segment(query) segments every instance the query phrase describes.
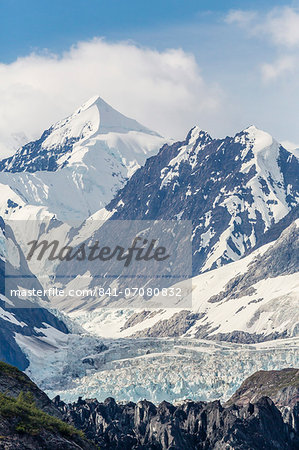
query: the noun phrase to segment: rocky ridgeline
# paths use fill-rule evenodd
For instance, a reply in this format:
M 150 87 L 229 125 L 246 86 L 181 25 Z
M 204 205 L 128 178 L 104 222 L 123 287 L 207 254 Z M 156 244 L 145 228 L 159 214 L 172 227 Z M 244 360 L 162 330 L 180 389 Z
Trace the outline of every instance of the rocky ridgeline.
M 230 400 L 223 407 L 219 401 L 207 402 L 194 402 L 189 399 L 175 406 L 165 401 L 157 406 L 145 400 L 136 403 L 117 404 L 113 398 L 108 398 L 102 404 L 95 399 L 85 400 L 79 398 L 78 402 L 66 405 L 58 396 L 54 400 L 55 405 L 61 412 L 65 421 L 84 431 L 87 437 L 95 440 L 101 449 L 181 449 L 219 449 L 247 450 L 294 449 L 299 448 L 299 369 L 285 369 L 280 371 L 260 371 L 248 378 Z M 273 402 L 268 396 L 273 396 Z
M 230 406 L 234 404 L 240 406 L 244 406 L 255 402 L 262 396 L 267 396 L 271 398 L 282 414 L 285 422 L 289 423 L 296 433 L 299 433 L 299 370 L 297 369 L 289 368 L 277 371 L 258 371 L 246 379 L 225 406 Z
M 95 440 L 101 449 L 120 449 L 124 450 L 139 449 L 220 449 L 246 449 L 250 450 L 291 449 L 299 448 L 299 436 L 289 424 L 285 423 L 280 412 L 271 399 L 267 397 L 263 397 L 253 404 L 249 403 L 245 407 L 233 405 L 224 408 L 219 401 L 209 402 L 200 402 L 186 401 L 176 406 L 164 401 L 157 406 L 145 400 L 137 403 L 117 404 L 113 398 L 107 398 L 103 404 L 94 399 L 90 400 L 80 400 L 70 405 L 63 404 L 58 397 L 54 401 L 63 414 L 64 419 L 78 428 L 83 430 L 88 438 Z M 296 411 L 298 419 L 298 407 Z

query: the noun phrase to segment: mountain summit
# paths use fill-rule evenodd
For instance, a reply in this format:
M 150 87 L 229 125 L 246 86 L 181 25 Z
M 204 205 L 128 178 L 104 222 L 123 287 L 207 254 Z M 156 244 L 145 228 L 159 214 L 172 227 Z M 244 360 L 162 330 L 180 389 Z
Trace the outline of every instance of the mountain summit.
M 99 96 L 95 96 L 85 103 L 71 115 L 55 124 L 43 133 L 40 139 L 29 143 L 20 148 L 13 156 L 5 159 L 0 162 L 0 171 L 11 172 L 24 172 L 49 171 L 54 171 L 62 167 L 67 162 L 64 157 L 61 162 L 60 159 L 63 155 L 69 156 L 79 143 L 83 145 L 90 138 L 103 135 L 107 135 L 111 133 L 126 134 L 134 132 L 146 134 L 161 138 L 161 136 L 145 127 L 133 119 L 128 118 L 114 109 L 109 105 Z
M 221 139 L 214 139 L 196 126 L 189 132 L 185 141 L 164 146 L 156 156 L 147 160 L 145 165 L 138 170 L 107 207 L 108 211 L 113 211 L 113 219 L 127 219 L 168 220 L 172 219 L 193 220 L 193 265 L 195 274 L 239 259 L 255 245 L 264 233 L 285 216 L 299 203 L 299 185 L 298 181 L 299 165 L 298 159 L 284 148 L 269 134 L 251 126 L 232 137 Z
M 94 124 L 97 124 L 97 132 L 100 134 L 106 134 L 110 132 L 125 133 L 132 131 L 136 131 L 158 136 L 158 134 L 142 125 L 135 120 L 125 116 L 113 108 L 99 96 L 93 97 L 80 107 L 71 117 L 74 121 L 76 117 L 88 114 L 94 120 Z
M 0 183 L 7 187 L 2 188 L 2 201 L 0 201 L 0 214 L 7 217 L 24 218 L 23 210 L 20 217 L 20 210 L 30 205 L 35 207 L 34 216 L 41 209 L 66 221 L 75 220 L 82 221 L 108 203 L 125 182 L 145 161 L 147 157 L 155 154 L 164 143 L 165 139 L 132 119 L 128 118 L 114 109 L 99 97 L 94 97 L 87 102 L 71 115 L 55 124 L 45 131 L 39 139 L 23 146 L 11 157 L 0 161 Z M 63 199 L 60 192 L 64 192 Z

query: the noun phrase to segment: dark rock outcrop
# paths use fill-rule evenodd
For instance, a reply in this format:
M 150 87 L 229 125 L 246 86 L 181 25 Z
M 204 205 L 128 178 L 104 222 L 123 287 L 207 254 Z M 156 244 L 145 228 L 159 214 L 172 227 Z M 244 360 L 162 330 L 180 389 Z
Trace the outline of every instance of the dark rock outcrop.
M 299 369 L 291 368 L 270 371 L 258 371 L 244 381 L 240 387 L 226 404 L 228 406 L 235 404 L 239 406 L 245 406 L 252 402 L 254 402 L 262 396 L 267 396 L 271 398 L 281 413 L 285 421 L 291 425 L 298 434 L 299 430 Z
M 299 400 L 299 369 L 293 368 L 288 368 L 280 370 L 265 371 L 263 370 L 256 372 L 245 380 L 240 387 L 226 404 L 227 405 L 235 404 L 239 406 L 244 406 L 250 402 L 254 402 L 262 396 L 267 396 L 271 398 L 278 407 L 293 407 Z
M 218 401 L 208 403 L 187 401 L 175 406 L 167 402 L 162 402 L 158 407 L 146 400 L 136 403 L 118 404 L 111 398 L 106 399 L 104 403 L 99 403 L 96 399 L 84 400 L 80 399 L 75 403 L 67 405 L 57 397 L 53 401 L 63 414 L 64 419 L 77 428 L 83 430 L 88 438 L 95 439 L 101 449 L 120 449 L 124 450 L 139 449 L 178 449 L 182 450 L 207 449 L 224 449 L 245 450 L 297 449 L 299 444 L 299 437 L 291 425 L 284 422 L 281 413 L 270 398 L 263 397 L 253 404 L 242 406 L 232 405 L 224 408 Z

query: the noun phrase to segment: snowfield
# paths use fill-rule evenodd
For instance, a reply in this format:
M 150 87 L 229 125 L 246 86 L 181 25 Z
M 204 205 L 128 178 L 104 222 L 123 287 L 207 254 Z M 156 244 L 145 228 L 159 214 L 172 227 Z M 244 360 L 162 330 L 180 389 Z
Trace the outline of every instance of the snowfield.
M 187 298 L 192 298 L 192 309 L 186 307 L 186 298 L 182 297 L 175 307 L 155 308 L 155 300 L 148 302 L 144 301 L 144 308 L 133 308 L 131 303 L 126 306 L 99 308 L 89 312 L 89 303 L 85 302 L 85 307 L 69 314 L 89 332 L 103 338 L 152 337 L 170 337 L 174 336 L 216 339 L 222 334 L 222 339 L 232 333 L 243 333 L 259 338 L 267 339 L 286 336 L 292 337 L 298 335 L 299 319 L 298 305 L 299 295 L 299 277 L 296 268 L 288 268 L 288 263 L 283 260 L 277 262 L 280 268 L 276 276 L 269 271 L 265 263 L 265 272 L 260 280 L 259 269 L 265 259 L 275 263 L 278 254 L 283 259 L 284 252 L 289 261 L 289 251 L 294 255 L 294 265 L 296 265 L 296 250 L 290 250 L 289 240 L 296 246 L 298 239 L 299 219 L 293 225 L 286 229 L 278 240 L 265 245 L 238 261 L 199 275 L 190 280 L 190 288 L 186 293 Z M 156 302 L 162 304 L 163 299 L 157 296 Z M 189 313 L 189 323 L 185 320 Z M 245 278 L 245 289 L 242 283 Z

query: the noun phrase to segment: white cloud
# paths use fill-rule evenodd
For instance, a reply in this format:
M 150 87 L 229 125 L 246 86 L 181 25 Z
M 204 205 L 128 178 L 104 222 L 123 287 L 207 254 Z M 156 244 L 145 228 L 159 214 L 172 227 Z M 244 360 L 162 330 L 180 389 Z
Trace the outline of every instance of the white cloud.
M 271 37 L 273 42 L 277 44 L 289 47 L 298 46 L 299 44 L 299 14 L 296 10 L 289 7 L 282 8 L 276 8 L 271 12 L 267 16 L 265 22 L 263 26 L 263 31 Z
M 183 139 L 186 132 L 196 123 L 203 123 L 206 117 L 218 110 L 222 95 L 218 86 L 211 86 L 204 81 L 194 57 L 180 49 L 172 49 L 162 52 L 140 47 L 128 42 L 112 43 L 97 38 L 91 41 L 79 43 L 61 56 L 49 54 L 34 54 L 21 58 L 10 64 L 0 64 L 0 96 L 1 100 L 0 123 L 0 154 L 7 154 L 7 146 L 12 144 L 12 134 L 20 141 L 20 133 L 24 133 L 31 139 L 38 137 L 42 131 L 53 123 L 71 113 L 91 96 L 98 94 L 115 108 L 165 135 Z
M 256 18 L 257 14 L 255 11 L 235 10 L 231 10 L 227 15 L 225 18 L 225 22 L 229 24 L 237 24 L 238 26 L 245 27 L 247 28 L 250 24 L 251 26 L 252 21 Z
M 231 10 L 225 18 L 225 22 L 231 24 L 235 24 L 244 29 L 250 34 L 261 37 L 266 36 L 273 44 L 280 46 L 285 46 L 290 48 L 299 45 L 299 13 L 296 9 L 289 7 L 281 7 L 279 8 L 275 8 L 266 14 L 258 13 L 256 11 L 240 10 Z
M 273 62 L 261 64 L 261 70 L 263 81 L 269 81 L 274 80 L 290 72 L 294 72 L 298 65 L 299 57 L 297 50 L 299 43 L 299 12 L 293 8 L 287 7 L 273 8 L 270 12 L 265 14 L 254 12 L 256 11 L 236 10 L 231 10 L 225 18 L 225 21 L 230 24 L 235 24 L 244 29 L 249 36 L 266 39 L 277 49 L 278 57 Z
M 262 74 L 263 78 L 265 81 L 274 80 L 286 73 L 291 72 L 295 69 L 297 64 L 297 60 L 295 57 L 291 56 L 287 56 L 279 58 L 277 60 L 270 64 L 271 63 L 266 63 L 261 66 Z

